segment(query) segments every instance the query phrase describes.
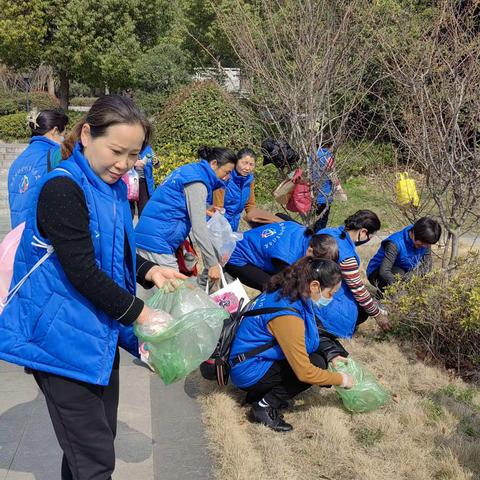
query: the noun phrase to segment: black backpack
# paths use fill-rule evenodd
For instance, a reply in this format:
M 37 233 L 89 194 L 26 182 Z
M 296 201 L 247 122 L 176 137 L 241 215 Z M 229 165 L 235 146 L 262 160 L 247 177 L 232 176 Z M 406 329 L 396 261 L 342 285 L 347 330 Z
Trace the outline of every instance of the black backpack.
M 200 370 L 203 377 L 208 380 L 216 380 L 220 386 L 224 386 L 228 384 L 230 370 L 233 366 L 257 355 L 273 347 L 277 343 L 275 339 L 268 343 L 246 352 L 239 355 L 230 360 L 231 348 L 237 331 L 243 318 L 249 316 L 254 316 L 287 311 L 299 313 L 298 309 L 287 307 L 269 307 L 249 310 L 252 304 L 256 299 L 251 300 L 243 309 L 243 298 L 236 313 L 230 315 L 224 322 L 223 328 L 216 348 L 210 359 L 200 365 Z

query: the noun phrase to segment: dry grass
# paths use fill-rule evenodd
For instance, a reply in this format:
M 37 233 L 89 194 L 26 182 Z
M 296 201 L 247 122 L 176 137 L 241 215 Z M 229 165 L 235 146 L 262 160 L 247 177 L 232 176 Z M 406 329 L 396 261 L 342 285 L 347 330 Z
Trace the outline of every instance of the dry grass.
M 314 387 L 296 399 L 293 410 L 285 412 L 285 419 L 295 426 L 291 434 L 278 434 L 262 426 L 247 422 L 247 407 L 240 406 L 244 394 L 231 387 L 222 390 L 212 382 L 199 380 L 204 420 L 211 448 L 216 458 L 216 477 L 223 480 L 293 480 L 297 479 L 374 480 L 480 479 L 480 392 L 468 388 L 459 380 L 452 381 L 445 372 L 416 361 L 394 344 L 376 341 L 372 330 L 367 326 L 356 340 L 344 343 L 351 354 L 369 368 L 393 394 L 393 401 L 383 409 L 366 414 L 351 415 L 344 410 L 334 390 Z
M 296 398 L 294 408 L 284 414 L 287 421 L 293 424 L 295 430 L 288 434 L 279 434 L 247 420 L 247 408 L 242 405 L 244 393 L 231 386 L 223 389 L 198 377 L 203 416 L 210 447 L 216 462 L 216 478 L 223 480 L 303 480 L 307 479 L 354 480 L 448 480 L 480 480 L 480 391 L 468 387 L 460 380 L 450 378 L 447 372 L 417 361 L 407 347 L 379 340 L 372 321 L 361 327 L 357 339 L 343 343 L 351 355 L 369 368 L 392 394 L 393 401 L 383 409 L 366 414 L 351 415 L 344 410 L 334 390 L 315 387 Z M 379 246 L 377 241 L 360 249 L 364 267 Z

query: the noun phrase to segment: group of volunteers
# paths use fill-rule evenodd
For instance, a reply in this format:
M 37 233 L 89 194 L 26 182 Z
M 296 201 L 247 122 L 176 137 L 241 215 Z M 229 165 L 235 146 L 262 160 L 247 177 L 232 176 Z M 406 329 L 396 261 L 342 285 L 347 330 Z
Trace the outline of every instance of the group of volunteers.
M 247 147 L 237 153 L 222 147 L 199 147 L 198 161 L 177 168 L 155 188 L 152 176 L 156 158 L 150 145 L 151 128 L 148 120 L 129 97 L 109 95 L 100 98 L 64 138 L 69 118 L 61 112 L 45 111 L 28 115 L 32 136 L 28 147 L 11 166 L 8 181 L 12 228 L 24 223 L 24 229 L 15 258 L 11 290 L 0 314 L 0 359 L 29 368 L 45 397 L 52 423 L 63 454 L 61 479 L 110 480 L 115 464 L 114 440 L 116 435 L 119 388 L 119 346 L 138 357 L 138 343 L 133 333 L 133 322 L 148 323 L 156 315 L 137 294 L 137 284 L 144 289 L 155 287 L 175 288 L 186 277 L 179 272 L 177 250 L 190 236 L 201 254 L 209 281 L 214 285 L 221 277 L 220 260 L 209 235 L 208 220 L 215 211 L 222 211 L 234 231 L 239 231 L 243 214 L 255 210 L 254 175 L 256 153 Z M 260 314 L 244 317 L 233 341 L 230 360 L 232 382 L 246 393 L 252 419 L 280 432 L 293 429 L 280 412 L 298 394 L 313 385 L 351 388 L 355 380 L 344 373 L 330 372 L 327 367 L 349 356 L 337 339 L 352 337 L 360 323 L 373 316 L 381 328 L 389 329 L 388 315 L 379 302 L 383 290 L 398 279 L 431 269 L 430 247 L 440 239 L 441 229 L 436 220 L 426 217 L 385 239 L 367 267 L 367 275 L 378 294 L 372 295 L 361 277 L 357 247 L 369 241 L 381 228 L 380 218 L 371 210 L 361 210 L 348 217 L 342 226 L 327 228 L 328 213 L 334 192 L 345 195 L 334 173 L 332 147 L 320 146 L 316 160 L 309 160 L 313 178 L 322 182 L 316 212 L 320 216 L 312 230 L 284 215 L 271 215 L 272 223 L 262 224 L 244 232 L 224 269 L 230 276 L 261 292 L 250 307 Z M 132 167 L 139 173 L 141 193 L 136 204 L 129 203 L 123 178 Z M 136 228 L 131 219 L 138 212 Z

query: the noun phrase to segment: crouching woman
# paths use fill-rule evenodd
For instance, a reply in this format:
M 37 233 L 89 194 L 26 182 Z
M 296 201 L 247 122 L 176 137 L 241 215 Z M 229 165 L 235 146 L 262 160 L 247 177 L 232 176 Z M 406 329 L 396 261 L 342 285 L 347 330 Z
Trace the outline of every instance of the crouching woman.
M 285 421 L 278 411 L 290 400 L 313 385 L 327 386 L 335 384 L 349 389 L 353 383 L 352 378 L 344 374 L 328 372 L 327 367 L 327 358 L 322 352 L 320 336 L 314 311 L 316 306 L 321 307 L 329 303 L 341 283 L 341 272 L 336 262 L 310 257 L 306 257 L 271 278 L 266 291 L 259 296 L 252 309 L 268 309 L 272 312 L 244 318 L 235 336 L 230 357 L 232 382 L 238 387 L 247 392 L 247 402 L 252 404 L 251 418 L 255 421 L 261 423 L 276 431 L 290 431 L 293 427 Z M 331 360 L 336 361 L 338 356 Z

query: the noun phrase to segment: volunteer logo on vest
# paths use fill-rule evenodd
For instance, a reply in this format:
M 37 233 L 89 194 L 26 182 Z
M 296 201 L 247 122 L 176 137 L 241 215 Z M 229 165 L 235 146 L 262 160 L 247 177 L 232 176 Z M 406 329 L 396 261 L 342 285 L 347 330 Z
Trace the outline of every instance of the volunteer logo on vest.
M 28 190 L 29 186 L 29 179 L 27 175 L 24 175 L 20 184 L 19 191 L 19 193 L 24 193 Z
M 263 230 L 261 236 L 263 238 L 267 238 L 276 234 L 277 233 L 275 229 L 271 228 L 268 228 L 268 229 Z

